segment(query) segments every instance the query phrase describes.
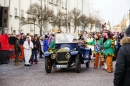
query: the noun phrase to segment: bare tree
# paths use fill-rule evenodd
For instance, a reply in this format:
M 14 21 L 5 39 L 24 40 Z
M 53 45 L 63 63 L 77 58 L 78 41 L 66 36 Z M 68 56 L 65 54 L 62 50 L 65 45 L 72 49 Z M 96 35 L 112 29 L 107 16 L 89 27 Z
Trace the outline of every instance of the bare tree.
M 52 21 L 52 24 L 55 28 L 55 26 L 59 27 L 59 30 L 62 25 L 63 25 L 64 17 L 65 19 L 65 14 L 61 12 L 58 12 L 52 19 L 53 23 Z
M 67 26 L 67 22 L 66 13 L 60 12 L 58 12 L 52 19 L 53 23 L 52 21 L 52 24 L 55 28 L 55 26 L 59 27 L 60 30 L 62 28 L 60 27 L 65 27 Z M 67 32 L 67 28 L 66 27 L 66 32 Z
M 85 30 L 85 29 L 87 26 L 89 22 L 88 17 L 85 15 L 81 15 L 80 18 L 80 24 L 83 30 Z
M 39 4 L 35 3 L 33 5 L 32 3 L 26 13 L 28 14 L 28 18 L 26 19 L 21 19 L 21 25 L 32 24 L 37 25 L 35 26 L 39 27 L 40 31 L 40 35 L 42 35 L 42 29 L 44 25 L 44 23 L 50 20 L 51 19 L 49 18 L 54 16 L 53 10 L 51 10 L 48 8 L 42 8 Z
M 75 8 L 73 10 L 69 12 L 68 19 L 69 17 L 70 21 L 74 26 L 74 32 L 76 32 L 76 27 L 80 26 L 80 22 L 79 19 L 80 21 L 81 11 Z

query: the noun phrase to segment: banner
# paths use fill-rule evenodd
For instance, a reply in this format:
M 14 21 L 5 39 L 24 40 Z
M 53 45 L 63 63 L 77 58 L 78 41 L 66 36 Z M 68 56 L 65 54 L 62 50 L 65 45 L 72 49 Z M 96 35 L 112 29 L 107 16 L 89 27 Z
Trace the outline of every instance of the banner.
M 10 50 L 8 39 L 8 35 L 6 34 L 2 35 L 0 35 L 0 50 Z

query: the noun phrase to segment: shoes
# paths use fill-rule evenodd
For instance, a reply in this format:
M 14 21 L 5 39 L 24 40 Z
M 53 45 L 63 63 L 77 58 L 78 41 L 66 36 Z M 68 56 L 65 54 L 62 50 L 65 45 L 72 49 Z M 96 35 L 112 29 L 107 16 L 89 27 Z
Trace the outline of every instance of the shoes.
M 95 69 L 98 67 L 94 66 L 94 70 Z
M 31 64 L 24 64 L 24 66 L 31 66 Z
M 17 66 L 20 64 L 17 62 L 16 61 L 14 65 Z
M 33 62 L 30 63 L 33 64 Z
M 111 70 L 105 70 L 109 73 L 113 73 L 113 71 Z
M 38 64 L 38 62 L 35 62 L 35 64 Z
M 102 66 L 99 67 L 102 68 Z

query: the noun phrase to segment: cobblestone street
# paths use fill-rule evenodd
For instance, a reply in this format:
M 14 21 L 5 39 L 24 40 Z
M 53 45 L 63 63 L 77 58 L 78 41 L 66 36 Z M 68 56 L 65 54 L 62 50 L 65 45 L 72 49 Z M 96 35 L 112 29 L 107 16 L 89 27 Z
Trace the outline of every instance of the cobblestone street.
M 49 74 L 48 75 L 45 71 L 44 64 L 44 59 L 39 59 L 39 64 L 35 65 L 34 63 L 31 67 L 25 67 L 23 62 L 20 63 L 20 66 L 14 66 L 14 64 L 15 63 L 11 62 L 8 64 L 6 64 L 0 65 L 0 86 L 113 86 L 113 73 L 108 73 L 100 68 L 98 69 L 94 69 L 93 66 L 92 61 L 90 67 L 91 68 L 86 69 L 84 64 L 83 66 L 82 64 L 82 68 L 81 73 L 77 73 L 75 72 L 75 68 L 65 69 L 53 69 L 51 73 Z

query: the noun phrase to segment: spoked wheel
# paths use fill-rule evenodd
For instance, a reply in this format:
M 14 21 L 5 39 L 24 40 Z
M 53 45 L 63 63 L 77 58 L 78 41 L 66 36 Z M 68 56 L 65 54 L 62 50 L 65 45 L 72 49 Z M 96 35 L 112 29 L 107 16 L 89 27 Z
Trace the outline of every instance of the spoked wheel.
M 47 57 L 46 59 L 45 57 L 45 67 L 46 73 L 50 73 L 52 68 L 52 66 L 51 59 Z
M 79 55 L 77 55 L 75 59 L 76 72 L 79 73 L 80 73 L 81 68 L 81 64 Z
M 86 62 L 86 68 L 89 68 L 90 64 L 90 61 Z

